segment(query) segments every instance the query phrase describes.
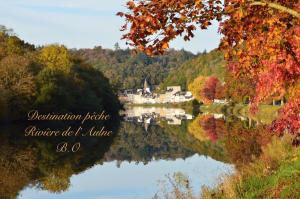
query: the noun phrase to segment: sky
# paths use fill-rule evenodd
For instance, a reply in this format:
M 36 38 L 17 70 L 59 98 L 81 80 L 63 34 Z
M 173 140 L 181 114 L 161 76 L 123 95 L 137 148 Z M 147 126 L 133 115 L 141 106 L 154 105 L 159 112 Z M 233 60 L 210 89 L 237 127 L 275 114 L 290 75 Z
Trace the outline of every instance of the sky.
M 38 45 L 43 45 L 55 43 L 63 44 L 70 48 L 92 48 L 96 46 L 101 46 L 105 48 L 113 48 L 115 43 L 118 42 L 122 48 L 127 48 L 125 41 L 120 41 L 122 34 L 120 27 L 125 21 L 116 15 L 117 12 L 126 10 L 125 6 L 126 0 L 46 0 L 0 0 L 1 5 L 0 10 L 0 24 L 13 29 L 17 35 L 26 41 Z M 216 22 L 210 29 L 203 31 L 196 31 L 195 38 L 188 42 L 184 42 L 182 38 L 177 39 L 171 43 L 171 47 L 177 49 L 185 49 L 195 53 L 201 52 L 204 50 L 211 50 L 218 47 L 220 36 L 217 31 L 218 27 Z

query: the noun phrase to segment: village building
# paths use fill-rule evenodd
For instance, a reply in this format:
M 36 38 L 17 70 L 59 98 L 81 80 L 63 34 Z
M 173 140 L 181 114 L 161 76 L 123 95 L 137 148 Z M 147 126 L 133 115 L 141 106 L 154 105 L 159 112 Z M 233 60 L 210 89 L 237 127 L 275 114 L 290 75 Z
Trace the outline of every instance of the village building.
M 150 107 L 134 106 L 125 110 L 124 114 L 125 118 L 124 116 L 125 121 L 132 122 L 143 123 L 144 125 L 145 130 L 147 130 L 149 126 L 153 124 L 157 124 L 163 121 L 167 122 L 167 124 L 172 125 L 181 125 L 182 121 L 191 120 L 193 119 L 193 115 L 186 113 L 186 111 L 180 108 L 176 108 L 156 107 Z
M 148 82 L 146 78 L 145 80 L 142 89 L 135 89 L 137 90 L 132 89 L 126 90 L 120 93 L 119 92 L 119 97 L 120 101 L 124 103 L 137 104 L 155 104 L 176 103 L 180 103 L 190 101 L 194 99 L 191 92 L 187 91 L 182 91 L 180 86 L 171 86 L 167 87 L 166 92 L 161 94 L 157 93 L 154 93 L 152 88 L 150 84 Z

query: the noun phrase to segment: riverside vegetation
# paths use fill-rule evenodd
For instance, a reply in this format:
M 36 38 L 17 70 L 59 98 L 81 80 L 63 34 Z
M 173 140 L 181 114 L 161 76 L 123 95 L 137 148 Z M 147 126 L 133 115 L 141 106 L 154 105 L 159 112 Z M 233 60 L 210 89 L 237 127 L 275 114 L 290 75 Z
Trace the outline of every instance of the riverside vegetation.
M 215 99 L 224 100 L 230 103 L 228 109 L 220 108 L 222 113 L 236 113 L 244 117 L 245 121 L 238 121 L 234 114 L 224 114 L 225 119 L 218 119 L 212 114 L 200 114 L 190 123 L 183 125 L 182 129 L 168 127 L 164 121 L 159 125 L 169 133 L 160 138 L 172 141 L 169 147 L 164 141 L 145 133 L 136 139 L 125 134 L 98 141 L 84 140 L 89 150 L 70 155 L 52 153 L 50 145 L 55 141 L 36 140 L 32 143 L 15 134 L 2 134 L 1 159 L 9 164 L 0 165 L 2 179 L 8 179 L 0 189 L 6 198 L 15 198 L 24 186 L 33 184 L 56 193 L 67 190 L 72 174 L 79 173 L 92 166 L 97 162 L 101 162 L 107 151 L 118 159 L 141 160 L 146 162 L 152 158 L 145 155 L 162 156 L 166 155 L 156 151 L 169 149 L 184 157 L 192 151 L 201 152 L 219 160 L 232 163 L 236 166 L 236 173 L 221 180 L 219 186 L 202 188 L 201 198 L 299 198 L 299 123 L 300 119 L 299 82 L 300 31 L 299 27 L 299 1 L 275 1 L 271 3 L 233 0 L 225 1 L 210 1 L 206 3 L 199 1 L 166 1 L 153 0 L 149 1 L 128 1 L 128 13 L 117 13 L 127 20 L 123 30 L 130 29 L 124 36 L 130 44 L 139 48 L 135 53 L 131 50 L 120 50 L 117 44 L 114 51 L 99 48 L 80 50 L 69 50 L 59 45 L 36 47 L 21 40 L 4 27 L 1 27 L 0 48 L 0 93 L 1 121 L 22 120 L 22 116 L 30 109 L 77 111 L 81 112 L 91 108 L 101 108 L 111 115 L 116 115 L 120 106 L 113 90 L 139 87 L 145 77 L 150 76 L 151 84 L 160 84 L 161 90 L 170 84 L 177 84 L 192 91 L 198 102 L 210 106 L 200 108 L 213 109 Z M 193 37 L 196 25 L 205 30 L 213 20 L 222 21 L 220 28 L 223 38 L 219 50 L 196 56 L 184 51 L 167 50 L 170 41 L 181 34 L 187 41 Z M 172 191 L 164 193 L 163 198 L 196 198 L 185 176 L 178 173 L 174 183 L 171 178 Z M 260 102 L 270 115 L 276 116 L 264 123 L 261 118 L 265 114 L 258 111 Z M 279 111 L 268 108 L 268 104 L 280 99 L 284 104 Z M 113 143 L 114 139 L 124 144 L 125 151 L 117 144 Z M 178 143 L 184 147 L 181 151 L 176 147 Z M 15 141 L 11 143 L 9 137 L 14 135 Z M 154 139 L 143 143 L 145 137 Z M 150 39 L 157 33 L 157 40 Z M 136 128 L 125 125 L 120 128 Z M 151 57 L 147 55 L 160 55 L 159 57 Z M 133 139 L 128 145 L 127 139 Z M 249 114 L 255 116 L 245 118 Z M 161 55 L 166 50 L 167 54 Z
M 198 29 L 206 29 L 216 20 L 220 22 L 219 31 L 222 35 L 220 46 L 225 60 L 225 72 L 223 77 L 206 73 L 202 74 L 194 67 L 182 66 L 183 78 L 168 77 L 166 82 L 178 81 L 192 91 L 196 99 L 205 104 L 211 104 L 217 99 L 224 99 L 232 105 L 238 103 L 249 104 L 249 107 L 230 107 L 234 112 L 247 113 L 251 115 L 261 114 L 255 118 L 260 122 L 259 117 L 265 114 L 259 112 L 259 108 L 273 114 L 272 120 L 267 121 L 268 125 L 263 125 L 252 135 L 259 135 L 252 142 L 257 142 L 263 138 L 264 142 L 257 148 L 244 149 L 241 145 L 239 157 L 247 157 L 247 152 L 251 152 L 254 157 L 240 165 L 236 163 L 237 169 L 236 174 L 223 179 L 217 188 L 203 188 L 200 198 L 300 198 L 299 175 L 300 111 L 300 20 L 300 1 L 287 0 L 281 1 L 241 1 L 237 0 L 219 1 L 188 1 L 184 0 L 174 1 L 167 1 L 152 0 L 148 1 L 127 1 L 127 11 L 117 14 L 125 19 L 125 23 L 122 29 L 126 33 L 122 36 L 130 45 L 134 46 L 150 55 L 157 55 L 162 54 L 169 48 L 169 43 L 177 37 L 182 36 L 186 42 L 194 37 L 194 31 Z M 229 136 L 227 140 L 231 143 L 243 142 L 247 141 L 247 130 L 240 131 L 239 136 L 233 138 L 228 128 L 217 130 L 222 122 L 215 120 L 210 114 L 197 117 L 189 128 L 193 135 L 200 140 L 210 139 L 215 142 L 227 132 Z M 170 184 L 173 189 L 169 192 L 163 191 L 162 196 L 156 195 L 155 198 L 197 198 L 190 187 L 188 178 L 179 173 L 170 179 Z M 266 105 L 271 103 L 276 104 L 276 100 L 282 100 L 280 110 L 270 109 Z M 188 69 L 195 70 L 194 75 Z M 219 135 L 215 132 L 224 132 Z

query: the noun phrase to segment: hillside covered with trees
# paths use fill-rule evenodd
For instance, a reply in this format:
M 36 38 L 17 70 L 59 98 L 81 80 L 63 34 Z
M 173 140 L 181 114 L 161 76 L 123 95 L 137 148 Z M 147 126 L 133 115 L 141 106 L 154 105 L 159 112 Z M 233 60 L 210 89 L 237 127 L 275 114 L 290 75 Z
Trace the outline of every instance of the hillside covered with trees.
M 14 35 L 14 33 L 1 25 L 0 30 L 0 121 L 5 121 L 20 120 L 25 118 L 29 110 L 36 109 L 43 111 L 68 112 L 79 113 L 89 111 L 104 110 L 111 115 L 118 115 L 119 106 L 119 102 L 116 96 L 113 92 L 108 80 L 103 74 L 87 64 L 82 62 L 79 58 L 70 54 L 68 49 L 64 46 L 56 45 L 50 45 L 38 48 L 33 45 L 27 43 Z
M 184 63 L 178 68 L 172 71 L 159 87 L 164 90 L 167 86 L 175 85 L 179 85 L 184 89 L 188 89 L 188 85 L 196 78 L 199 76 L 214 76 L 221 80 L 224 80 L 225 72 L 225 63 L 224 57 L 221 51 L 215 50 L 212 51 L 208 53 L 203 53 L 199 55 L 193 59 L 189 60 Z
M 116 43 L 114 50 L 110 49 L 105 49 L 100 46 L 96 47 L 92 49 L 85 49 L 73 50 L 72 53 L 97 69 L 104 73 L 104 74 L 110 81 L 110 82 L 115 89 L 123 89 L 140 88 L 143 84 L 144 79 L 147 78 L 148 82 L 152 85 L 158 85 L 168 76 L 170 72 L 175 70 L 179 67 L 186 61 L 191 59 L 195 57 L 195 55 L 187 51 L 183 50 L 178 51 L 173 49 L 168 50 L 164 55 L 154 57 L 148 56 L 144 53 L 135 51 L 128 49 L 120 49 Z

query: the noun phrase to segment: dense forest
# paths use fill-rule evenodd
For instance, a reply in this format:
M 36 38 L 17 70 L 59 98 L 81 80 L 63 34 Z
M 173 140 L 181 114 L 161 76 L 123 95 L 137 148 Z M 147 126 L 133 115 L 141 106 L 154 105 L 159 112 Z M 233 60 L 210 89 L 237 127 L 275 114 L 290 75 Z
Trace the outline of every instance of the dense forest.
M 171 85 L 180 85 L 183 89 L 187 89 L 188 86 L 196 77 L 201 76 L 215 76 L 219 78 L 220 80 L 224 80 L 225 72 L 225 64 L 224 57 L 221 51 L 217 50 L 214 50 L 206 54 L 205 52 L 199 55 L 193 59 L 189 60 L 184 63 L 179 67 L 171 72 L 168 76 L 162 83 L 160 87 L 162 90 Z
M 29 110 L 36 109 L 43 111 L 65 112 L 70 111 L 79 113 L 88 111 L 103 110 L 112 115 L 118 115 L 119 106 L 119 102 L 116 96 L 113 92 L 108 80 L 103 74 L 89 65 L 81 61 L 78 57 L 71 55 L 66 47 L 58 45 L 50 45 L 37 48 L 33 45 L 27 43 L 16 36 L 12 31 L 7 29 L 3 25 L 0 28 L 0 121 L 25 120 L 26 114 Z
M 120 49 L 117 43 L 114 50 L 108 49 L 104 49 L 99 46 L 92 49 L 86 49 L 72 50 L 72 54 L 76 55 L 76 57 L 80 57 L 95 68 L 103 72 L 106 77 L 110 80 L 110 82 L 115 89 L 121 89 L 140 88 L 143 84 L 144 79 L 147 78 L 148 82 L 152 85 L 158 85 L 167 77 L 169 73 L 175 70 L 179 67 L 186 61 L 191 59 L 195 57 L 193 54 L 184 50 L 177 51 L 172 49 L 167 51 L 164 55 L 153 57 L 148 56 L 144 53 L 128 49 Z

